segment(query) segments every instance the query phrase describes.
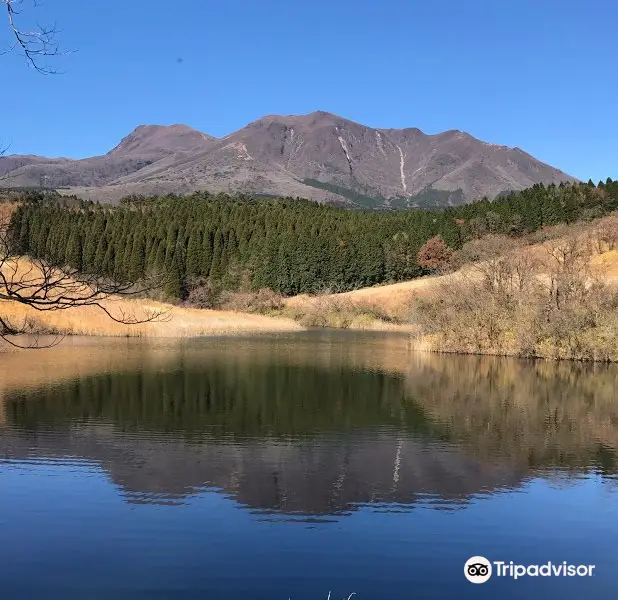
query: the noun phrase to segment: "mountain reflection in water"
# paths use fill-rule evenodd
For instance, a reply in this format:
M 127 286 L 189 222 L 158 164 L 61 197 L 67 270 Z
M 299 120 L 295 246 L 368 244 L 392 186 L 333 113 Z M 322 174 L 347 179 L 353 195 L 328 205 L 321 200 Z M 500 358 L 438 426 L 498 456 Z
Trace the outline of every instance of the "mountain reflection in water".
M 595 472 L 612 481 L 616 472 L 618 405 L 616 395 L 618 370 L 614 366 L 533 362 L 483 357 L 444 357 L 409 354 L 404 339 L 396 336 L 310 334 L 252 339 L 156 343 L 115 340 L 100 344 L 75 341 L 64 348 L 40 352 L 44 378 L 27 383 L 31 356 L 20 353 L 10 355 L 10 375 L 3 375 L 0 430 L 0 464 L 88 461 L 102 469 L 130 503 L 182 504 L 191 496 L 212 488 L 234 499 L 239 505 L 262 515 L 315 518 L 342 516 L 366 504 L 377 510 L 409 510 L 419 505 L 440 509 L 456 509 L 477 496 L 517 488 L 531 476 L 559 477 L 561 473 Z

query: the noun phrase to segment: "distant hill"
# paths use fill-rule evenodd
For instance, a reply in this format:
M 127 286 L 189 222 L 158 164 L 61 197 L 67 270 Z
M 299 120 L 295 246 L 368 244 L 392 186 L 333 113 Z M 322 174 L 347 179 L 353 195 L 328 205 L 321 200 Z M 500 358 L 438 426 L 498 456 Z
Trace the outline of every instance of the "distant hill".
M 252 193 L 269 196 L 296 196 L 355 207 L 374 208 L 457 205 L 485 196 L 494 197 L 507 191 L 524 189 L 536 183 L 550 184 L 577 180 L 561 171 L 541 162 L 519 149 L 485 143 L 463 132 L 454 130 L 430 136 L 417 129 L 374 129 L 326 112 L 315 112 L 300 116 L 266 116 L 223 138 L 214 138 L 184 125 L 160 126 L 146 125 L 138 127 L 106 155 L 78 160 L 15 155 L 0 157 L 0 185 L 7 187 L 42 187 L 50 189 L 67 189 L 83 197 L 103 201 L 115 201 L 130 194 L 188 193 L 199 190 Z

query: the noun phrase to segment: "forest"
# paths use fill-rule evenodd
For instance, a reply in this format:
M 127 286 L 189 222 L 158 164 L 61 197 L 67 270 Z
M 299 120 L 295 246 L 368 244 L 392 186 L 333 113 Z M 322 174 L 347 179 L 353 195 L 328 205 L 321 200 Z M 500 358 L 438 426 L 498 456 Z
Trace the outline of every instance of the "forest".
M 13 251 L 119 281 L 137 281 L 154 274 L 166 274 L 168 298 L 184 301 L 193 286 L 206 284 L 233 291 L 269 288 L 284 295 L 346 291 L 379 284 L 407 280 L 427 273 L 418 263 L 419 249 L 431 238 L 439 235 L 450 249 L 458 250 L 465 242 L 492 233 L 519 237 L 547 226 L 598 218 L 618 209 L 618 183 L 608 179 L 604 182 L 537 186 L 490 201 L 486 197 L 471 204 L 441 209 L 418 209 L 390 211 L 349 210 L 300 199 L 252 198 L 200 192 L 187 196 L 127 197 L 117 206 L 103 205 L 72 198 L 53 197 L 41 192 L 25 192 L 11 218 L 10 229 Z

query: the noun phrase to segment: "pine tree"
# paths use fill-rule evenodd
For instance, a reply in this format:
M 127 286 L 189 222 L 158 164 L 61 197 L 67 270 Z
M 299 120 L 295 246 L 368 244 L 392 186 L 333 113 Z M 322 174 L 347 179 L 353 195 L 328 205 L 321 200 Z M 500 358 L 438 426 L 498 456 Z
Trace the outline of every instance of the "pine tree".
M 146 263 L 145 242 L 143 232 L 140 230 L 134 235 L 129 265 L 128 274 L 129 280 L 135 282 L 142 278 L 144 275 L 146 267 Z
M 168 279 L 165 288 L 166 293 L 172 298 L 182 300 L 186 299 L 186 295 L 187 291 L 186 286 L 184 270 L 179 256 L 175 256 L 168 272 Z
M 106 272 L 105 257 L 107 248 L 106 239 L 105 235 L 102 235 L 99 240 L 96 248 L 95 255 L 93 261 L 93 273 L 100 275 L 110 275 Z
M 82 271 L 82 243 L 80 234 L 78 230 L 74 229 L 71 233 L 67 244 L 66 261 L 70 266 L 79 271 Z
M 202 252 L 201 257 L 202 261 L 200 267 L 200 274 L 205 277 L 209 277 L 211 271 L 211 267 L 213 259 L 213 236 L 211 232 L 208 231 L 204 233 L 203 239 Z
M 187 246 L 187 256 L 186 265 L 187 275 L 191 277 L 196 277 L 202 274 L 203 253 L 202 232 L 196 227 L 190 233 Z
M 214 236 L 213 257 L 210 272 L 210 278 L 214 281 L 220 281 L 224 275 L 225 269 L 225 263 L 224 248 L 225 242 L 223 234 L 220 230 L 217 230 Z

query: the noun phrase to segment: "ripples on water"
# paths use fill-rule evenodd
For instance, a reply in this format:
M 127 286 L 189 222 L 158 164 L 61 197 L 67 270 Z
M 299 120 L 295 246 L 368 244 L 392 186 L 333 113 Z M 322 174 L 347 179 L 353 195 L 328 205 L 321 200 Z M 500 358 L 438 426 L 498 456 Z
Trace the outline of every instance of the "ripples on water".
M 616 578 L 618 409 L 615 366 L 542 363 L 488 358 L 409 355 L 404 338 L 394 336 L 320 333 L 255 339 L 195 341 L 171 344 L 117 340 L 90 342 L 75 340 L 50 351 L 4 355 L 0 384 L 0 565 L 0 598 L 306 598 L 347 597 L 352 590 L 361 598 L 410 597 L 522 597 L 523 593 L 608 598 Z M 474 554 L 526 563 L 567 561 L 597 564 L 597 577 L 590 579 L 493 580 L 477 587 L 463 579 L 463 562 Z

